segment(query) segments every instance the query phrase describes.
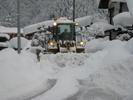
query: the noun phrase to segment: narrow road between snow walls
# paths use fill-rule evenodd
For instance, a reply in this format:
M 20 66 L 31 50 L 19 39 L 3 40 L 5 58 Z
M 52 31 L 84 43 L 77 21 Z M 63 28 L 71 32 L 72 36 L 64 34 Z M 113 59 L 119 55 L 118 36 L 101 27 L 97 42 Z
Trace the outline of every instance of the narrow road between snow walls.
M 31 100 L 85 100 L 132 100 L 133 83 L 132 78 L 133 78 L 132 74 L 133 70 L 130 70 L 133 68 L 131 58 L 133 57 L 132 55 L 127 48 L 130 43 L 123 43 L 119 41 L 115 41 L 111 42 L 107 41 L 103 41 L 99 40 L 100 41 L 96 40 L 91 42 L 93 43 L 88 44 L 93 47 L 85 47 L 88 48 L 88 49 L 86 53 L 76 54 L 72 53 L 62 54 L 61 53 L 54 55 L 55 54 L 47 55 L 42 55 L 41 58 L 40 67 L 43 72 L 45 72 L 44 75 L 49 75 L 48 77 L 51 79 L 55 79 L 56 81 L 55 85 L 53 87 L 43 94 Z M 95 43 L 95 46 L 91 45 Z
M 0 100 L 133 100 L 133 60 L 132 62 L 133 56 L 133 40 L 126 42 L 116 41 L 94 40 L 89 42 L 86 48 L 86 53 L 65 53 L 49 54 L 41 55 L 40 62 L 38 62 L 35 55 L 26 51 L 24 51 L 19 55 L 11 49 L 6 49 L 0 52 L 0 56 L 2 56 L 0 59 Z

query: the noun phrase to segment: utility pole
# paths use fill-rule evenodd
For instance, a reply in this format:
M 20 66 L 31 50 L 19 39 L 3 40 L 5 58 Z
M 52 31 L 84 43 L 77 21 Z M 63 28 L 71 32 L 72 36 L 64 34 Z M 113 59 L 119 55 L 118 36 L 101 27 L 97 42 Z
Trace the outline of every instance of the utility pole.
M 18 50 L 18 54 L 22 53 L 21 52 L 21 37 L 20 24 L 20 0 L 17 0 L 17 35 L 18 39 L 17 40 Z
M 73 0 L 73 22 L 75 22 L 75 0 Z

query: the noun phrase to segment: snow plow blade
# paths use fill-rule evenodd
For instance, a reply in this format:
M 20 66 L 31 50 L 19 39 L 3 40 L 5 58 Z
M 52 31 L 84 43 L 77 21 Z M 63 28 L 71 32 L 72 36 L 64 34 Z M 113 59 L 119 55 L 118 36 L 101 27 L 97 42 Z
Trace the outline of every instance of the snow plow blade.
M 48 52 L 55 54 L 59 52 L 59 50 L 57 49 L 48 49 Z
M 85 51 L 85 49 L 83 48 L 77 48 L 76 51 L 76 53 L 84 53 Z

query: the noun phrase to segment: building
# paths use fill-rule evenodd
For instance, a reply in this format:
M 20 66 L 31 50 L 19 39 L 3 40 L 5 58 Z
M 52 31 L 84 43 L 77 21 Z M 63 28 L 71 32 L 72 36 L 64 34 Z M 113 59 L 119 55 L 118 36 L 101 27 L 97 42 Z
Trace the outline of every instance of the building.
M 112 18 L 116 15 L 122 12 L 128 11 L 128 7 L 126 1 L 127 0 L 100 0 L 99 5 L 99 9 L 108 9 L 109 15 L 109 20 L 110 24 L 113 24 Z

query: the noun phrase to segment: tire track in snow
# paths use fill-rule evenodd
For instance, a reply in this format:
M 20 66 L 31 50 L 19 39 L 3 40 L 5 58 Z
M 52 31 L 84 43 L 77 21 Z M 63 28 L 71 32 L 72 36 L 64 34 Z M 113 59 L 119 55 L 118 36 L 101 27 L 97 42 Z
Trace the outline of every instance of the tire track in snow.
M 41 95 L 45 93 L 51 89 L 52 88 L 53 88 L 56 83 L 57 80 L 53 79 L 54 80 L 51 79 L 47 81 L 49 82 L 48 83 L 49 85 L 46 90 L 43 91 L 38 94 L 33 96 L 33 97 L 28 98 L 27 100 L 32 100 L 32 99 Z
M 83 90 L 79 91 L 78 93 L 71 97 L 67 99 L 64 100 L 122 100 L 122 97 L 118 94 L 113 91 L 109 90 L 110 89 L 105 89 L 97 87 L 92 87 L 94 88 L 90 88 Z
M 41 92 L 33 96 L 29 97 L 24 97 L 27 99 L 21 99 L 24 100 L 32 100 L 32 99 L 37 97 L 45 93 L 51 89 L 53 86 L 54 88 L 55 83 L 56 85 L 56 80 L 54 78 L 53 80 L 51 79 L 48 80 L 48 85 L 47 89 L 43 90 L 42 88 L 42 91 L 39 91 Z M 16 100 L 18 100 L 17 98 Z

